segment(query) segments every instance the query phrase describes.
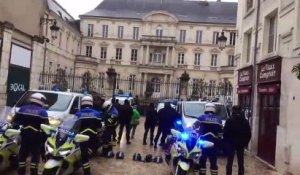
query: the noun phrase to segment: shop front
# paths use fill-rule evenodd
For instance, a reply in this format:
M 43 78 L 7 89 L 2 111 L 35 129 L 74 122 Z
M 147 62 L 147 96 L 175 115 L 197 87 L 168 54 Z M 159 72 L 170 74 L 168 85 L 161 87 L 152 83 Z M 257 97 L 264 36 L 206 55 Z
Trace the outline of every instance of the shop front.
M 237 90 L 238 96 L 238 103 L 242 108 L 245 112 L 246 117 L 248 118 L 250 114 L 251 104 L 251 99 L 252 83 L 253 67 L 251 66 L 249 66 L 238 70 L 238 86 Z
M 265 161 L 272 165 L 275 165 L 276 144 L 277 128 L 279 124 L 280 95 L 281 77 L 281 72 L 282 60 L 280 56 L 275 58 L 258 64 L 258 71 L 257 80 L 258 86 L 257 91 L 259 103 L 259 124 L 258 147 L 258 156 Z

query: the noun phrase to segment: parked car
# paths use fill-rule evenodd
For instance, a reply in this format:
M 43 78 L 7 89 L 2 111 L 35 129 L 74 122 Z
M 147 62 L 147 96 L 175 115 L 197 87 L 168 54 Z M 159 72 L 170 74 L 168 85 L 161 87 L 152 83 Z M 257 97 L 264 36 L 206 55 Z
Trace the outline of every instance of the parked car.
M 64 118 L 69 117 L 67 116 L 73 115 L 78 111 L 80 110 L 80 101 L 84 94 L 68 92 L 53 91 L 35 90 L 32 90 L 28 91 L 20 98 L 12 109 L 10 114 L 6 117 L 9 122 L 13 118 L 15 114 L 20 108 L 22 106 L 26 104 L 29 97 L 30 96 L 34 93 L 41 93 L 46 96 L 48 104 L 46 107 L 48 114 L 49 121 L 51 125 L 58 126 Z

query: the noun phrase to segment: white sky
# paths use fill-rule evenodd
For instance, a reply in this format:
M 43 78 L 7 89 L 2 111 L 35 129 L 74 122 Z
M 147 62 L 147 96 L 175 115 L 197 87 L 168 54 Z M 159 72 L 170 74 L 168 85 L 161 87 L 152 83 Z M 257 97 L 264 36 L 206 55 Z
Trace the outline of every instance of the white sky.
M 55 0 L 64 7 L 75 19 L 79 19 L 79 15 L 83 14 L 94 9 L 97 5 L 99 5 L 102 0 Z M 239 0 L 223 0 L 221 1 L 232 2 L 236 2 Z M 216 1 L 214 0 L 207 0 L 210 1 Z

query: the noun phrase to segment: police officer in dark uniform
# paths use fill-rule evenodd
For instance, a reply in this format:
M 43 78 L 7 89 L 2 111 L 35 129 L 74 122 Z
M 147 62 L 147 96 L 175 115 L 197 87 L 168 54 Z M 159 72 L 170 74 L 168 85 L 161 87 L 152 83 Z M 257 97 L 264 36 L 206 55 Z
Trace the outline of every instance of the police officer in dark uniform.
M 29 104 L 21 107 L 14 118 L 12 122 L 14 128 L 19 128 L 21 125 L 21 146 L 19 151 L 18 162 L 18 175 L 25 175 L 26 169 L 26 160 L 30 153 L 31 156 L 31 164 L 30 169 L 31 175 L 38 175 L 38 165 L 41 153 L 41 148 L 46 137 L 42 132 L 40 126 L 42 124 L 49 124 L 48 118 L 48 114 L 44 108 L 46 105 L 46 98 L 43 94 L 39 93 L 33 93 L 28 100 Z
M 102 154 L 105 156 L 109 157 L 109 153 L 112 152 L 113 148 L 113 144 L 114 136 L 115 129 L 118 124 L 118 111 L 113 105 L 111 101 L 105 101 L 102 106 L 103 114 L 103 121 L 104 119 L 106 129 L 104 130 L 103 137 L 103 150 Z
M 92 110 L 93 104 L 93 98 L 90 96 L 84 96 L 81 100 L 81 111 L 80 111 L 75 114 L 78 118 L 78 122 L 80 127 L 80 134 L 88 135 L 90 138 L 88 142 L 86 142 L 80 143 L 81 155 L 84 174 L 85 175 L 90 175 L 89 154 L 90 152 L 91 154 L 93 149 L 94 151 L 98 145 L 99 140 L 98 139 L 97 134 L 99 133 L 96 131 L 102 127 L 101 118 L 101 113 L 93 109 Z
M 222 136 L 222 122 L 221 118 L 215 115 L 216 111 L 216 106 L 212 103 L 208 103 L 206 104 L 205 105 L 205 114 L 200 116 L 193 126 L 193 129 L 199 129 L 200 135 L 202 139 L 214 143 L 214 146 L 209 148 L 203 148 L 199 163 L 200 164 L 200 168 L 199 175 L 205 175 L 206 173 L 206 162 L 208 157 L 210 161 L 211 175 L 218 175 L 217 157 L 218 153 L 218 148 L 217 150 L 219 140 Z

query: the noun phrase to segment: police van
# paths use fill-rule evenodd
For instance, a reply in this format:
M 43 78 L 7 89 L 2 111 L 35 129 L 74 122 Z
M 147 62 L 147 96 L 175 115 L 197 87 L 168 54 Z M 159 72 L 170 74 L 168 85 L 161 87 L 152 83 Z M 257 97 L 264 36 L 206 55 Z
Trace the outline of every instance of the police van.
M 59 126 L 62 120 L 67 117 L 73 115 L 80 110 L 80 101 L 81 99 L 85 94 L 69 92 L 54 91 L 38 90 L 31 90 L 24 93 L 24 94 L 17 102 L 12 109 L 10 114 L 7 117 L 7 121 L 11 121 L 15 114 L 19 110 L 21 106 L 26 105 L 27 101 L 32 94 L 35 93 L 40 93 L 44 95 L 47 99 L 47 106 L 45 107 L 47 111 L 50 124 L 55 126 Z

